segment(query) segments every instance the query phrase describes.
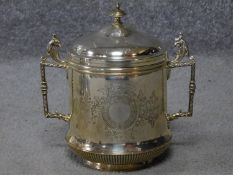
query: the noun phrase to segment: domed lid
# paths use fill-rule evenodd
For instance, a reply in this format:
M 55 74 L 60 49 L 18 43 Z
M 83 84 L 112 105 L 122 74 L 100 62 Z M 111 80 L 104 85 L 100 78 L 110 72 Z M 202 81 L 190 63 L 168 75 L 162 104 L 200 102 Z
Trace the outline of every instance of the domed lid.
M 109 26 L 107 26 L 95 33 L 79 38 L 73 47 L 71 51 L 71 56 L 69 62 L 77 64 L 86 64 L 90 66 L 91 64 L 98 67 L 100 66 L 107 67 L 105 66 L 116 67 L 120 66 L 115 62 L 132 62 L 128 64 L 121 65 L 121 67 L 128 66 L 135 66 L 139 63 L 142 67 L 144 61 L 146 65 L 158 62 L 164 61 L 164 56 L 162 57 L 160 56 L 165 54 L 160 46 L 160 42 L 153 37 L 147 35 L 143 33 L 137 31 L 129 27 L 127 27 L 122 23 L 121 18 L 126 14 L 120 7 L 119 2 L 116 8 L 112 11 L 111 15 L 114 19 L 113 23 Z M 112 62 L 116 63 L 111 65 L 108 63 L 114 63 Z

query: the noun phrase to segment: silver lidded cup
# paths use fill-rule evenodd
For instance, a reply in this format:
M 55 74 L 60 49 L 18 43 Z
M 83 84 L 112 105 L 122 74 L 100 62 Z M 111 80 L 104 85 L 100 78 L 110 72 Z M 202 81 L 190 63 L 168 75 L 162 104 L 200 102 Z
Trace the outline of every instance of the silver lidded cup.
M 69 122 L 69 130 L 66 137 L 67 142 L 70 148 L 78 155 L 82 157 L 87 165 L 93 168 L 103 170 L 131 170 L 140 168 L 145 166 L 153 159 L 163 153 L 168 147 L 171 141 L 171 132 L 168 126 L 169 121 L 182 117 L 191 117 L 193 112 L 193 101 L 195 89 L 195 61 L 193 57 L 189 57 L 189 53 L 187 45 L 181 33 L 175 40 L 175 45 L 177 48 L 177 53 L 173 61 L 169 61 L 166 51 L 162 48 L 160 43 L 155 38 L 139 32 L 124 25 L 121 20 L 125 13 L 118 4 L 112 13 L 114 20 L 112 24 L 93 34 L 79 38 L 74 45 L 67 58 L 61 59 L 59 55 L 60 40 L 54 35 L 48 45 L 47 54 L 42 57 L 40 65 L 41 71 L 41 87 L 43 100 L 44 114 L 46 118 L 57 118 Z M 46 67 L 52 67 L 65 69 L 68 73 L 68 77 L 70 93 L 70 114 L 66 114 L 49 111 L 47 94 L 48 90 L 45 71 Z M 173 114 L 167 113 L 167 80 L 170 74 L 171 69 L 187 66 L 191 68 L 191 74 L 189 90 L 189 104 L 187 112 L 180 111 Z

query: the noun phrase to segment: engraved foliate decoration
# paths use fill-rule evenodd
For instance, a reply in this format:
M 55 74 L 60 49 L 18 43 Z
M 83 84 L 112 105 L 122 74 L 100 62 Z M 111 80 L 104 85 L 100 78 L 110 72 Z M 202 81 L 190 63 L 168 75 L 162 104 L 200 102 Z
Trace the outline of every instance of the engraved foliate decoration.
M 137 112 L 138 114 L 137 104 L 136 104 L 134 99 L 132 99 L 133 91 L 125 88 L 121 88 L 120 86 L 114 86 L 114 84 L 111 84 L 110 86 L 105 89 L 101 89 L 100 92 L 102 94 L 100 98 L 99 96 L 99 101 L 102 101 L 103 110 L 101 114 L 99 115 L 101 115 L 103 119 L 110 128 L 125 129 L 129 128 L 134 122 L 136 118 Z M 97 109 L 98 111 L 98 105 L 97 108 L 93 108 L 93 109 L 94 114 Z
M 86 100 L 82 100 L 89 103 L 91 107 L 90 112 L 91 110 L 91 117 L 88 122 L 95 124 L 98 119 L 101 116 L 108 127 L 106 129 L 110 132 L 114 132 L 114 130 L 119 131 L 123 129 L 132 129 L 136 127 L 142 126 L 146 122 L 152 127 L 154 127 L 156 121 L 159 116 L 161 108 L 156 93 L 156 91 L 152 91 L 149 97 L 145 96 L 142 90 L 136 91 L 134 87 L 122 87 L 117 83 L 110 83 L 104 88 L 98 90 L 99 95 L 92 98 L 85 97 Z

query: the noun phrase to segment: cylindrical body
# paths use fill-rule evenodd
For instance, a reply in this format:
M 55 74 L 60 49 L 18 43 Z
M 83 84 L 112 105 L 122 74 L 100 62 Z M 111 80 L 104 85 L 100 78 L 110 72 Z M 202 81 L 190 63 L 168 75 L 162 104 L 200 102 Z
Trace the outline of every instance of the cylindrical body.
M 181 34 L 175 40 L 175 45 L 179 48 L 173 61 L 168 61 L 166 51 L 163 50 L 160 43 L 154 38 L 124 26 L 120 19 L 126 13 L 118 7 L 112 11 L 112 16 L 115 18 L 113 24 L 106 27 L 95 33 L 79 38 L 73 47 L 68 57 L 64 60 L 60 59 L 58 49 L 61 45 L 59 40 L 55 34 L 47 47 L 48 55 L 53 59 L 53 63 L 47 62 L 47 56 L 41 58 L 41 87 L 43 99 L 44 114 L 48 118 L 57 118 L 65 121 L 69 121 L 70 126 L 66 138 L 68 144 L 76 154 L 85 160 L 86 164 L 94 168 L 104 170 L 130 170 L 142 167 L 153 159 L 161 154 L 168 148 L 171 138 L 171 133 L 168 127 L 168 121 L 176 119 L 179 117 L 188 117 L 192 116 L 193 110 L 193 100 L 195 89 L 195 61 L 192 56 L 187 62 L 180 62 L 184 56 L 188 56 L 188 48 L 186 43 Z M 187 112 L 180 111 L 176 113 L 172 114 L 167 113 L 166 105 L 167 105 L 166 87 L 170 69 L 184 66 L 191 66 L 191 76 L 189 90 L 189 107 Z M 70 110 L 71 114 L 66 114 L 55 112 L 49 112 L 47 94 L 48 89 L 45 74 L 45 67 L 51 67 L 64 68 L 68 70 L 68 74 L 70 93 Z
M 112 169 L 121 169 L 125 168 L 129 169 L 128 165 L 132 165 L 136 168 L 164 152 L 168 146 L 171 138 L 170 130 L 168 129 L 166 115 L 166 83 L 167 79 L 166 70 L 166 54 L 159 55 L 161 61 L 154 65 L 153 69 L 144 66 L 138 67 L 138 72 L 132 73 L 132 71 L 135 67 L 128 68 L 130 73 L 125 73 L 125 68 L 119 67 L 126 63 L 117 64 L 110 72 L 106 72 L 105 68 L 98 70 L 93 68 L 93 71 L 98 71 L 98 73 L 86 72 L 84 67 L 83 70 L 73 68 L 69 69 L 69 81 L 71 93 L 70 98 L 70 103 L 72 114 L 69 131 L 66 138 L 69 145 L 76 153 L 86 160 L 96 168 L 98 162 L 101 164 L 101 170 L 109 167 Z M 116 73 L 118 68 L 122 73 Z

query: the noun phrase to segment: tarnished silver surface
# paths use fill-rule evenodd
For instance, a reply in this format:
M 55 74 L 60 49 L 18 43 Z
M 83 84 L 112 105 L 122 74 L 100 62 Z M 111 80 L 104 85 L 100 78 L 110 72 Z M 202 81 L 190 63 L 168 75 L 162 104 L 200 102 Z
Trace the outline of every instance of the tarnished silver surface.
M 41 60 L 41 86 L 43 98 L 45 116 L 49 118 L 56 118 L 69 121 L 70 125 L 66 138 L 67 141 L 72 150 L 86 160 L 87 165 L 97 169 L 110 170 L 131 170 L 145 165 L 145 164 L 161 154 L 168 148 L 171 138 L 171 132 L 168 126 L 168 121 L 181 117 L 187 117 L 192 116 L 193 110 L 193 101 L 195 89 L 195 62 L 193 58 L 187 61 L 182 61 L 184 57 L 189 55 L 187 44 L 181 34 L 175 39 L 175 43 L 177 50 L 174 60 L 170 61 L 168 60 L 166 51 L 163 50 L 160 43 L 154 38 L 133 30 L 122 23 L 121 19 L 125 14 L 118 4 L 111 14 L 114 18 L 112 25 L 103 28 L 98 32 L 85 37 L 79 38 L 66 59 L 60 59 L 58 48 L 61 47 L 60 41 L 56 35 L 54 35 L 48 46 L 47 55 Z M 70 110 L 71 114 L 67 115 L 60 113 L 50 113 L 48 109 L 47 92 L 47 82 L 45 78 L 45 66 L 52 67 L 65 68 L 68 72 L 68 78 L 70 89 Z M 179 112 L 172 114 L 167 113 L 167 81 L 171 68 L 191 66 L 191 72 L 189 98 L 189 107 L 187 112 Z M 48 56 L 52 57 L 52 63 L 47 60 Z
M 98 154 L 98 153 L 101 154 L 123 154 L 128 153 L 128 154 L 144 152 L 148 151 L 156 147 L 163 145 L 163 144 L 168 142 L 171 140 L 171 136 L 162 136 L 158 138 L 141 142 L 136 142 L 130 143 L 130 142 L 119 144 L 114 144 L 110 143 L 106 144 L 89 142 L 87 140 L 77 139 L 76 137 L 72 136 L 66 138 L 69 143 L 70 144 L 75 146 L 81 150 L 87 152 L 92 152 Z
M 164 86 L 166 86 L 166 81 L 164 81 L 165 71 L 161 69 L 143 76 L 136 76 L 132 77 L 124 76 L 103 76 L 85 74 L 85 75 L 75 71 L 73 71 L 73 93 L 72 97 L 73 105 L 72 116 L 70 124 L 70 130 L 68 134 L 81 139 L 86 139 L 92 142 L 99 143 L 114 143 L 135 142 L 153 139 L 163 135 L 169 135 L 169 131 L 167 127 L 167 121 L 164 112 L 166 108 Z M 148 83 L 152 81 L 157 83 Z

